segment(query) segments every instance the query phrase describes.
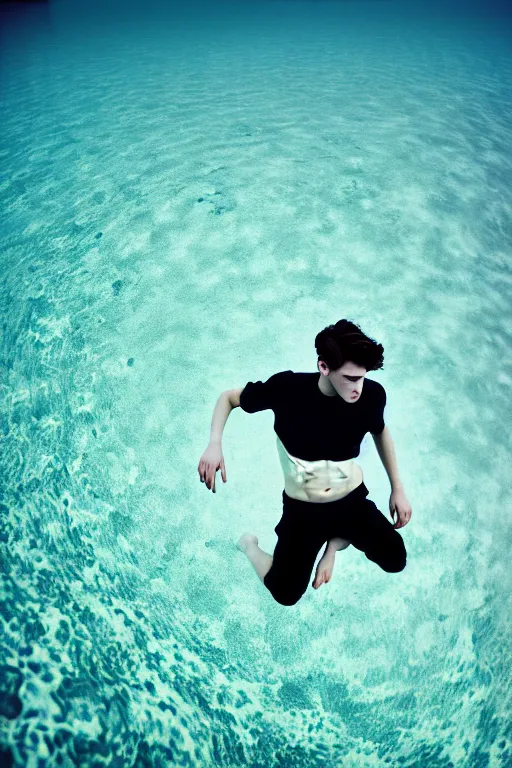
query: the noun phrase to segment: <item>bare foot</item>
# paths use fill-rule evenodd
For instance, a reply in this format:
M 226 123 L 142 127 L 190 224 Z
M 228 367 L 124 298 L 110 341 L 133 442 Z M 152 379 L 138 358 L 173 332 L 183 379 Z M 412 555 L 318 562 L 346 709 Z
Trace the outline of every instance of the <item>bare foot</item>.
M 332 575 L 335 558 L 335 550 L 328 548 L 318 564 L 315 578 L 312 584 L 313 588 L 317 589 L 324 583 L 328 583 L 330 580 Z
M 237 543 L 237 547 L 243 552 L 245 553 L 249 544 L 255 543 L 254 544 L 258 545 L 258 539 L 255 535 L 248 533 L 244 533 L 240 538 Z

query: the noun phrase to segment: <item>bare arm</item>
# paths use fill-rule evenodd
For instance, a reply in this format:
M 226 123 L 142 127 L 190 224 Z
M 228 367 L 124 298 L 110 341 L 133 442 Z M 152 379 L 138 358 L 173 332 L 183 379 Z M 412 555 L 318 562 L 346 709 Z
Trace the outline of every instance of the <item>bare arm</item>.
M 233 409 L 240 406 L 240 394 L 243 390 L 243 387 L 222 392 L 217 401 L 214 410 L 212 419 L 210 439 L 210 443 L 221 444 L 223 431 L 228 418 Z
M 379 434 L 372 434 L 376 447 L 378 453 L 387 473 L 393 490 L 401 489 L 403 487 L 399 476 L 393 442 L 388 428 L 385 425 L 383 432 Z
M 227 482 L 227 477 L 221 445 L 223 429 L 232 410 L 240 405 L 240 394 L 244 388 L 239 388 L 222 392 L 217 401 L 214 410 L 212 419 L 210 440 L 209 444 L 200 459 L 198 469 L 200 480 L 210 489 L 215 493 L 215 481 L 217 469 L 220 469 L 223 482 Z

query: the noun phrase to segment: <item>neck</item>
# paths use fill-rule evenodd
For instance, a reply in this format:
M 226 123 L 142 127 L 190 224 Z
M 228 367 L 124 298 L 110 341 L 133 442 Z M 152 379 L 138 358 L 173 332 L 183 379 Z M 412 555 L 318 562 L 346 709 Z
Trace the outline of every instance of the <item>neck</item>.
M 337 395 L 336 391 L 330 382 L 327 377 L 320 373 L 320 377 L 318 383 L 318 387 L 321 392 L 326 396 L 332 397 Z

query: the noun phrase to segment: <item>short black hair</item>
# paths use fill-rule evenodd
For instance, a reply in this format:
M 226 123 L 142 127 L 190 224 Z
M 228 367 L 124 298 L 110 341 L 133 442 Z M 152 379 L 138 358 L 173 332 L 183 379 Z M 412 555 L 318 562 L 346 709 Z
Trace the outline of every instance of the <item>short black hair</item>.
M 345 363 L 350 361 L 364 368 L 368 371 L 377 370 L 383 368 L 384 354 L 384 347 L 363 333 L 360 327 L 347 319 L 343 319 L 332 325 L 328 326 L 318 333 L 315 339 L 315 345 L 319 360 L 323 361 L 331 371 L 339 369 Z

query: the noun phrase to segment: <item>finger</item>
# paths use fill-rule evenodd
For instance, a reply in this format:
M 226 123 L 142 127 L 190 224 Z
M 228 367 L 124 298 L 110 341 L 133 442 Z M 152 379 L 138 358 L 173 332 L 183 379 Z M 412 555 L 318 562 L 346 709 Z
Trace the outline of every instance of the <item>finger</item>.
M 221 472 L 223 481 L 226 482 L 227 478 L 224 462 L 221 465 Z

